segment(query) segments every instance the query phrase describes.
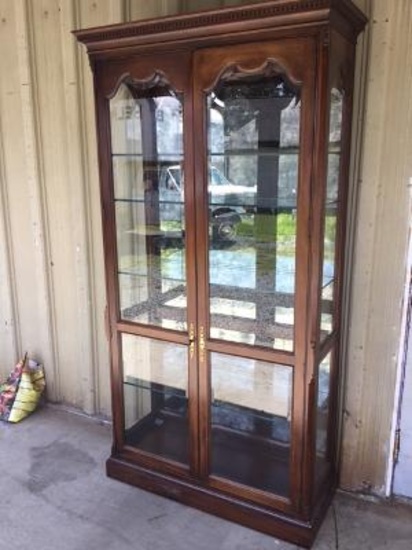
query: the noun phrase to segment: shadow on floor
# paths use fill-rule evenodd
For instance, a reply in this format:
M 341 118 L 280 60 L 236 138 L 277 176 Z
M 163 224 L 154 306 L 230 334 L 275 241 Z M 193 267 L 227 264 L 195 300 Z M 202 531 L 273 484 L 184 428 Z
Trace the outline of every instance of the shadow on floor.
M 291 550 L 297 547 L 110 479 L 106 478 L 104 463 L 110 451 L 111 441 L 110 426 L 48 405 L 18 425 L 0 424 L 0 550 L 15 548 L 29 548 L 33 550 L 272 550 Z M 412 507 L 403 504 L 370 502 L 339 494 L 335 499 L 313 547 L 314 550 L 366 550 L 371 549 L 412 550 Z

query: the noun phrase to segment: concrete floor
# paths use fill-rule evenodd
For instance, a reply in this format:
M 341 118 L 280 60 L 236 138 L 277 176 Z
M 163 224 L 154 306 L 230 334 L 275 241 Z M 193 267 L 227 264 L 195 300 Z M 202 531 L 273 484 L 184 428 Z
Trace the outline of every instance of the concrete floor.
M 109 453 L 111 436 L 109 427 L 99 422 L 52 407 L 45 407 L 18 425 L 0 424 L 0 550 L 15 548 L 35 550 L 272 550 L 291 550 L 297 547 L 269 537 L 157 496 L 109 479 L 105 476 L 104 463 Z M 368 502 L 338 494 L 313 547 L 316 550 L 362 550 L 373 549 L 412 550 L 412 506 Z

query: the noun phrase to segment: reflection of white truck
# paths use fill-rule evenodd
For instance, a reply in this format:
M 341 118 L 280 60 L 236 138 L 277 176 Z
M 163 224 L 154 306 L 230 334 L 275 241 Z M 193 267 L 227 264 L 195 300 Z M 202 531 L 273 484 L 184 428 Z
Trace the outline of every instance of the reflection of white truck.
M 230 240 L 236 236 L 238 224 L 241 220 L 241 216 L 256 204 L 256 186 L 252 187 L 233 184 L 216 167 L 211 166 L 209 170 L 209 183 L 208 187 L 210 219 L 214 236 L 221 239 Z M 179 165 L 173 165 L 163 169 L 160 176 L 159 185 L 159 193 L 160 215 L 161 220 L 181 220 L 184 194 L 184 188 L 181 169 Z

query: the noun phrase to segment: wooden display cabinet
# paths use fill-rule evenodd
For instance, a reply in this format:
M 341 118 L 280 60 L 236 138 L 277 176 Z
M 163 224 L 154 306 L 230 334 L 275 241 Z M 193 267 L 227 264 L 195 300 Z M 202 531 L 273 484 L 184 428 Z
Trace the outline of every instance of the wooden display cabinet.
M 349 0 L 276 0 L 258 4 L 75 32 L 78 40 L 86 44 L 94 74 L 111 356 L 114 443 L 107 465 L 108 475 L 301 545 L 311 544 L 336 487 L 339 356 L 342 284 L 355 41 L 367 21 Z

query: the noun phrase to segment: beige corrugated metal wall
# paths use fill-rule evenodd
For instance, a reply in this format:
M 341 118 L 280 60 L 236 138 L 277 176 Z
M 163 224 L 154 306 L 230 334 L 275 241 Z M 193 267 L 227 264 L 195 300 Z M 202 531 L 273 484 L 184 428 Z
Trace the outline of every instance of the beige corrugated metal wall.
M 43 361 L 47 370 L 48 394 L 52 400 L 64 402 L 92 413 L 110 414 L 107 346 L 104 329 L 105 300 L 92 84 L 88 61 L 71 34 L 70 30 L 124 21 L 133 18 L 161 15 L 177 8 L 177 2 L 152 2 L 108 0 L 0 0 L 0 193 L 0 368 L 4 375 L 24 350 Z
M 353 266 L 351 276 L 352 292 L 347 359 L 346 397 L 344 407 L 344 434 L 342 454 L 342 485 L 347 488 L 385 493 L 387 463 L 392 451 L 390 437 L 400 340 L 409 233 L 410 193 L 409 185 L 412 173 L 412 4 L 409 0 L 371 0 L 370 44 L 366 77 L 366 107 L 362 121 L 363 135 L 359 175 L 359 190 Z
M 218 1 L 68 0 L 0 0 L 0 374 L 5 375 L 25 349 L 46 364 L 49 398 L 80 408 L 89 413 L 110 414 L 108 351 L 104 328 L 105 293 L 91 74 L 85 54 L 72 37 L 70 30 L 194 9 L 241 3 L 237 0 Z M 350 327 L 347 360 L 342 482 L 345 487 L 381 489 L 385 481 L 396 373 L 395 369 L 399 338 L 407 235 L 407 200 L 406 175 L 411 175 L 407 152 L 412 140 L 406 122 L 411 116 L 409 93 L 411 81 L 410 60 L 404 52 L 411 51 L 410 0 L 372 0 L 371 48 L 369 59 L 365 55 L 367 40 L 361 41 L 359 52 L 359 90 L 357 104 L 358 122 L 363 114 L 362 99 L 365 94 L 367 108 L 363 124 L 356 124 L 354 180 L 361 179 L 354 250 L 353 291 L 348 321 Z M 367 10 L 370 1 L 358 0 L 357 4 Z M 408 74 L 402 78 L 402 65 L 407 61 Z

